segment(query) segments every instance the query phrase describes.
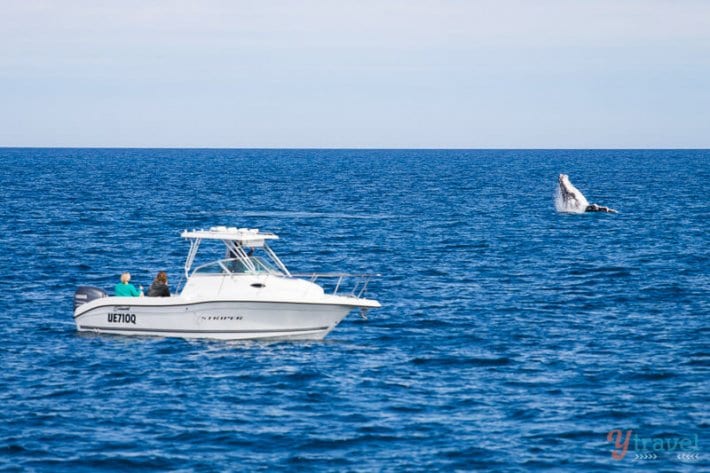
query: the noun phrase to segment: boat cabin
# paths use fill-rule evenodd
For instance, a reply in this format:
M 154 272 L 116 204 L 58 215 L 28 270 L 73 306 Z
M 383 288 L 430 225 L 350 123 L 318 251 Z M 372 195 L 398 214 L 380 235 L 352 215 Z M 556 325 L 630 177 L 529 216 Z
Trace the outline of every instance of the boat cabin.
M 192 274 L 269 274 L 291 276 L 290 272 L 269 246 L 267 241 L 279 239 L 274 233 L 262 233 L 257 229 L 218 226 L 205 230 L 182 231 L 181 236 L 191 242 L 184 268 L 186 279 Z M 200 265 L 191 271 L 200 243 L 204 240 L 219 240 L 225 245 L 225 258 Z

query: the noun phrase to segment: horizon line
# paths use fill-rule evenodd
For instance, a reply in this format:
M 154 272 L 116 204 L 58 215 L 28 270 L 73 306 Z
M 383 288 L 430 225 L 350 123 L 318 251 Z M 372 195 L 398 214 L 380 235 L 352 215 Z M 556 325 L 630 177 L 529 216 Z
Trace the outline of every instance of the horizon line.
M 520 150 L 537 151 L 593 150 L 606 151 L 643 151 L 658 150 L 671 151 L 675 150 L 682 151 L 708 151 L 710 147 L 512 147 L 508 148 L 498 147 L 476 147 L 472 148 L 460 147 L 212 147 L 208 146 L 202 147 L 188 146 L 184 147 L 178 146 L 174 147 L 166 146 L 10 146 L 0 145 L 0 149 L 84 149 L 107 150 L 114 149 L 137 150 L 153 149 L 174 150 L 320 150 L 324 151 L 329 150 L 355 151 L 359 150 L 366 151 L 388 150 L 397 151 L 511 151 Z

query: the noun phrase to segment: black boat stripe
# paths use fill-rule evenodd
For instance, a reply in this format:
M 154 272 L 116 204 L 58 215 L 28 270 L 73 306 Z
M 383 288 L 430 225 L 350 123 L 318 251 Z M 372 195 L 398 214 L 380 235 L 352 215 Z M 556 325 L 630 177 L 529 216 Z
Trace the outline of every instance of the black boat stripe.
M 137 304 L 139 305 L 114 303 L 108 304 L 102 304 L 75 315 L 74 316 L 75 319 L 92 310 L 104 307 L 117 306 L 135 307 L 177 307 L 211 303 L 252 303 L 275 304 L 290 304 L 313 305 L 346 306 L 349 304 L 341 304 L 330 302 L 309 302 L 287 301 L 244 300 L 217 300 L 215 301 L 186 302 L 175 304 Z M 353 304 L 352 309 L 362 307 L 361 305 Z M 153 315 L 160 315 L 158 314 L 150 314 Z
M 124 328 L 114 327 L 83 326 L 79 326 L 79 329 L 94 330 L 117 331 L 149 332 L 170 333 L 172 332 L 177 333 L 269 333 L 292 332 L 301 332 L 327 330 L 329 326 L 311 328 L 295 329 L 297 328 L 287 329 L 259 330 L 197 330 L 175 329 L 147 329 L 128 327 Z

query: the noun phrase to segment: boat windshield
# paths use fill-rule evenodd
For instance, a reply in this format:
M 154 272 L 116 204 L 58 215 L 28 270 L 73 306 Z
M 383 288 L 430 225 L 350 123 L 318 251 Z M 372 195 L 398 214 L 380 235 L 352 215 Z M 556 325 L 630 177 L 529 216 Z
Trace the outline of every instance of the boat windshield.
M 252 269 L 246 262 L 239 258 L 225 259 L 220 260 L 205 264 L 198 267 L 193 271 L 193 275 L 198 274 L 267 274 L 282 275 L 283 273 L 261 258 L 256 256 L 246 257 L 253 267 Z

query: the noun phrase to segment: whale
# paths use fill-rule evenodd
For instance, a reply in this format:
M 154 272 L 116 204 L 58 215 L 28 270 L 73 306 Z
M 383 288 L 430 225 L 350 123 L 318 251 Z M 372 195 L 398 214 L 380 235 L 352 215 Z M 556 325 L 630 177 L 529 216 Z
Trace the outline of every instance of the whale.
M 612 213 L 619 213 L 611 208 L 597 204 L 590 204 L 586 198 L 571 182 L 568 175 L 564 174 L 560 174 L 558 178 L 558 185 L 555 202 L 556 208 L 558 212 L 571 213 L 599 212 Z

